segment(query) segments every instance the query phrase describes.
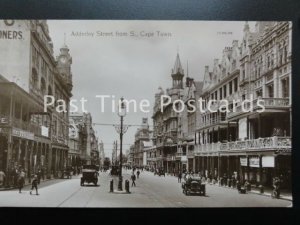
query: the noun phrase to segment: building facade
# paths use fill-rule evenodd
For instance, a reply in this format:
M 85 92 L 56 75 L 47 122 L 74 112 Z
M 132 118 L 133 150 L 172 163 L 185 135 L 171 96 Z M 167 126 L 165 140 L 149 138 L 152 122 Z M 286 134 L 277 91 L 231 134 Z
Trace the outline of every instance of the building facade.
M 146 166 L 146 157 L 144 148 L 145 146 L 145 142 L 149 142 L 150 140 L 150 131 L 148 122 L 148 118 L 142 118 L 142 123 L 140 128 L 138 128 L 135 134 L 134 152 L 133 155 L 133 166 L 140 167 Z
M 291 188 L 291 22 L 257 22 L 255 31 L 251 32 L 247 22 L 244 28 L 244 37 L 240 44 L 234 40 L 231 47 L 224 48 L 222 60 L 214 60 L 214 65 L 211 72 L 208 67 L 205 68 L 203 92 L 202 96 L 207 102 L 212 99 L 219 101 L 210 108 L 219 109 L 220 100 L 226 99 L 230 104 L 228 112 L 222 112 L 218 110 L 214 112 L 208 111 L 205 105 L 206 111 L 200 114 L 200 120 L 196 130 L 196 144 L 194 153 L 196 160 L 195 171 L 219 180 L 224 177 L 233 178 L 243 181 L 248 180 L 251 184 L 271 186 L 273 177 L 280 175 L 283 179 L 283 187 Z M 265 110 L 261 112 L 257 101 L 262 99 Z M 232 100 L 249 100 L 244 106 L 241 102 L 236 103 Z
M 92 117 L 90 113 L 71 113 L 70 116 L 70 128 L 71 136 L 74 141 L 74 138 L 76 143 L 77 141 L 78 146 L 78 150 L 76 155 L 77 161 L 79 156 L 80 158 L 80 166 L 84 164 L 88 164 L 99 165 L 100 163 L 100 156 L 98 142 L 98 138 L 94 129 L 93 130 L 92 121 Z M 68 147 L 72 148 L 72 145 Z M 73 137 L 75 134 L 75 138 Z
M 58 100 L 60 99 L 64 100 L 67 106 L 72 95 L 72 80 L 71 67 L 72 59 L 66 44 L 61 48 L 60 55 L 55 59 L 53 53 L 53 47 L 46 20 L 0 20 L 1 37 L 0 48 L 1 52 L 0 57 L 0 100 L 0 115 L 1 119 L 0 128 L 0 165 L 1 169 L 7 172 L 8 176 L 17 167 L 22 167 L 26 170 L 28 178 L 40 169 L 49 176 L 56 175 L 58 171 L 63 169 L 67 165 L 68 143 L 68 123 L 68 107 L 63 113 L 57 112 L 55 107 L 59 105 Z M 44 95 L 50 95 L 55 97 L 55 104 L 44 109 Z

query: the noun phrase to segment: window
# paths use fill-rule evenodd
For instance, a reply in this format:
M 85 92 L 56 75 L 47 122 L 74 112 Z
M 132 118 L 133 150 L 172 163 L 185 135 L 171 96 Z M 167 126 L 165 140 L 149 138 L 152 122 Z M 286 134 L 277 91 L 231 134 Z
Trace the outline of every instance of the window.
M 271 98 L 275 97 L 274 96 L 274 89 L 273 84 L 271 84 L 267 86 L 268 93 L 268 97 Z
M 219 90 L 219 99 L 222 100 L 222 86 Z
M 38 86 L 38 75 L 36 70 L 34 69 L 32 69 L 32 86 L 35 88 L 39 87 Z
M 234 81 L 234 92 L 237 92 L 238 88 L 238 78 L 235 78 Z
M 229 84 L 229 93 L 231 96 L 232 92 L 232 81 L 230 81 Z
M 224 95 L 224 99 L 227 95 L 227 93 L 225 92 L 227 92 L 226 88 L 227 90 L 226 85 L 224 85 L 223 87 Z
M 256 90 L 256 94 L 257 98 L 262 97 L 262 89 L 261 89 L 257 91 Z
M 289 78 L 284 78 L 284 80 L 283 78 L 281 82 L 282 88 L 282 97 L 284 98 L 288 98 L 289 96 Z

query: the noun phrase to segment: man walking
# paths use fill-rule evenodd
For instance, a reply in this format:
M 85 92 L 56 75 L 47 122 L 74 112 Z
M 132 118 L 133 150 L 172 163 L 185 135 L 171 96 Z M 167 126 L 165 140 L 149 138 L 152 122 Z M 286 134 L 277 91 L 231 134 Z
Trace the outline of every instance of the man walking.
M 136 186 L 135 182 L 136 178 L 136 177 L 134 173 L 131 175 L 132 184 L 131 188 L 133 185 Z
M 21 193 L 21 191 L 24 185 L 25 181 L 25 173 L 23 169 L 21 169 L 19 173 L 18 182 L 19 193 Z
M 140 172 L 138 169 L 137 174 L 137 180 L 139 178 Z
M 35 175 L 33 180 L 32 181 L 32 187 L 30 192 L 30 196 L 32 193 L 32 191 L 35 187 L 36 192 L 36 195 L 40 195 L 38 193 L 38 185 L 37 187 L 38 183 L 38 180 L 37 175 Z
M 181 183 L 182 175 L 180 171 L 178 174 L 178 183 Z

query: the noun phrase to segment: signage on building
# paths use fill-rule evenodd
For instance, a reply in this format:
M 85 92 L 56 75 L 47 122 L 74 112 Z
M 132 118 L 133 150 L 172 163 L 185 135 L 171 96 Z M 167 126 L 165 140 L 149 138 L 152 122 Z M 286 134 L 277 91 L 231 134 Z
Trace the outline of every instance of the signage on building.
M 247 158 L 246 157 L 242 157 L 241 156 L 240 161 L 241 166 L 248 166 Z
M 48 135 L 49 133 L 49 128 L 44 126 L 41 126 L 41 135 L 46 137 L 50 136 Z
M 12 136 L 14 136 L 26 139 L 33 140 L 34 140 L 34 135 L 33 133 L 22 130 L 21 129 L 13 128 L 12 132 Z
M 249 158 L 249 166 L 252 167 L 260 167 L 260 162 L 259 157 L 251 157 L 253 158 Z
M 274 156 L 263 156 L 262 159 L 262 167 L 275 167 L 275 160 Z
M 8 118 L 6 117 L 0 117 L 0 124 L 7 124 L 8 122 Z
M 181 156 L 181 160 L 182 162 L 186 162 L 187 160 L 187 156 Z

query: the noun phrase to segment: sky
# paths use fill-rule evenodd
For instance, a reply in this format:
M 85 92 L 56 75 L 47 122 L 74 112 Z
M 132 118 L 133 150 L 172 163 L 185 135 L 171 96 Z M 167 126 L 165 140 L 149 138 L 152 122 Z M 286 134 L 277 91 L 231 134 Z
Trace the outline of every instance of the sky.
M 158 91 L 158 87 L 170 88 L 172 84 L 171 71 L 174 65 L 177 53 L 179 53 L 186 78 L 187 65 L 188 63 L 188 75 L 198 81 L 203 81 L 204 65 L 209 65 L 211 71 L 214 58 L 221 58 L 224 47 L 231 46 L 233 40 L 242 40 L 245 21 L 233 22 L 225 21 L 135 21 L 89 20 L 48 20 L 49 31 L 53 42 L 55 55 L 59 55 L 59 49 L 64 43 L 69 47 L 72 58 L 73 94 L 72 99 L 79 101 L 76 105 L 80 107 L 80 98 L 86 98 L 85 109 L 92 114 L 93 123 L 120 124 L 120 117 L 111 111 L 111 98 L 106 99 L 103 110 L 100 99 L 95 95 L 106 95 L 115 96 L 115 102 L 123 96 L 127 100 L 135 99 L 138 105 L 143 98 L 150 101 L 150 113 L 134 112 L 132 107 L 124 118 L 124 124 L 141 124 L 143 117 L 147 117 L 151 128 L 152 123 L 151 119 L 155 93 Z M 94 125 L 99 140 L 104 142 L 104 149 L 106 157 L 111 157 L 112 149 L 112 143 L 120 137 L 113 126 Z M 123 136 L 123 149 L 124 153 L 134 142 L 134 135 L 138 127 L 132 125 Z M 250 22 L 250 29 L 254 30 L 254 22 Z M 160 36 L 163 32 L 166 36 Z M 125 35 L 116 35 L 121 33 Z M 79 33 L 83 35 L 75 35 Z

